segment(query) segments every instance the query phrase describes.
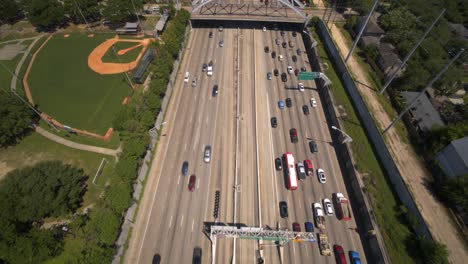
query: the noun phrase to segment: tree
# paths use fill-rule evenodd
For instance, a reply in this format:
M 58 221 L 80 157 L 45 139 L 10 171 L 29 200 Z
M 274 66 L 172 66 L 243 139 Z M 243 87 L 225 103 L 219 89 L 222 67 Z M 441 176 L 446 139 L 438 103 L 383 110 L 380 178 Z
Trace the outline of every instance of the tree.
M 65 20 L 65 15 L 63 6 L 60 1 L 54 0 L 32 0 L 28 5 L 28 11 L 27 16 L 29 20 L 33 25 L 42 29 L 52 29 L 56 27 Z
M 446 246 L 442 244 L 437 241 L 428 239 L 423 237 L 418 237 L 416 240 L 418 249 L 415 254 L 418 254 L 421 261 L 426 264 L 448 264 L 448 251 Z
M 26 105 L 11 93 L 7 92 L 0 92 L 0 147 L 3 146 L 15 144 L 32 130 L 32 124 L 34 113 Z
M 136 19 L 136 11 L 141 10 L 143 6 L 143 2 L 140 0 L 135 0 L 131 1 L 125 0 L 108 0 L 105 5 L 103 12 L 104 17 L 105 17 L 109 20 L 114 23 L 121 22 L 128 20 L 132 20 Z
M 8 0 L 0 0 L 0 24 L 5 23 L 14 23 L 17 19 L 21 17 L 22 13 L 22 11 L 20 7 L 16 1 Z
M 64 9 L 74 23 L 85 23 L 83 16 L 87 22 L 91 22 L 99 20 L 101 16 L 99 2 L 101 1 L 95 0 L 64 0 Z
M 468 175 L 464 175 L 456 178 L 450 179 L 445 182 L 442 187 L 441 194 L 448 202 L 454 205 L 463 206 L 464 210 L 468 210 Z

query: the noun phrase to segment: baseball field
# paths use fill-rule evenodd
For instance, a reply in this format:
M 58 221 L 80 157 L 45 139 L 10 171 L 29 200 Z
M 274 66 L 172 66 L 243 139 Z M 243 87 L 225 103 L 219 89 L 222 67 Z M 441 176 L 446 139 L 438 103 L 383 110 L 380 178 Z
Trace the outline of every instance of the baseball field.
M 40 110 L 65 125 L 102 135 L 111 127 L 114 115 L 123 107 L 122 102 L 125 97 L 130 95 L 132 91 L 124 73 L 110 74 L 100 74 L 92 70 L 88 64 L 88 57 L 93 50 L 102 43 L 115 36 L 110 34 L 96 34 L 91 37 L 86 34 L 75 33 L 64 36 L 64 34 L 55 34 L 43 47 L 36 56 L 27 79 L 33 100 Z M 129 56 L 137 57 L 136 48 L 131 53 L 127 52 L 124 59 L 126 61 L 130 60 Z

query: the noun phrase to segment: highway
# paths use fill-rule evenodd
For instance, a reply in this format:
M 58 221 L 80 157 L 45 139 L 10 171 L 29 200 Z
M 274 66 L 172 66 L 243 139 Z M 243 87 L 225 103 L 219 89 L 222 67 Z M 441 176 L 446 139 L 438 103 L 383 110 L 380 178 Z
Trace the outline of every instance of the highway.
M 298 222 L 304 232 L 304 221 L 314 222 L 311 204 L 331 197 L 332 192 L 342 192 L 348 198 L 318 92 L 313 81 L 305 81 L 305 92 L 297 91 L 297 77 L 288 73 L 288 81 L 284 84 L 279 76 L 267 81 L 266 75 L 276 67 L 281 75 L 289 64 L 295 68 L 305 67 L 311 72 L 305 53 L 298 57 L 296 49 L 305 50 L 300 34 L 293 38 L 291 30 L 281 36 L 280 31 L 232 27 L 220 31 L 216 28 L 192 28 L 165 120 L 166 121 L 147 181 L 125 257 L 125 263 L 151 263 L 152 255 L 159 254 L 163 263 L 191 263 L 194 247 L 202 247 L 203 263 L 210 263 L 213 256 L 216 263 L 255 263 L 259 255 L 259 241 L 227 238 L 218 238 L 215 255 L 211 255 L 211 242 L 203 230 L 205 222 L 233 223 L 291 230 L 293 222 Z M 319 254 L 317 243 L 305 242 L 298 243 L 290 242 L 281 251 L 269 241 L 261 241 L 265 263 L 335 263 L 334 257 L 324 257 Z M 293 153 L 297 161 L 312 160 L 315 168 L 324 168 L 328 181 L 322 185 L 314 175 L 299 183 L 299 188 L 295 191 L 287 190 L 283 173 L 274 169 L 274 159 L 287 151 Z M 334 216 L 327 216 L 326 223 L 330 242 L 342 245 L 346 253 L 350 250 L 357 250 L 365 264 L 365 257 L 359 236 L 354 229 L 356 225 L 353 220 L 346 222 L 340 221 Z M 279 201 L 287 201 L 289 208 L 289 217 L 283 220 L 279 214 Z M 275 44 L 275 37 L 286 42 L 290 40 L 295 43 L 295 49 L 283 48 Z M 219 218 L 214 218 L 213 211 L 216 191 L 220 192 Z M 202 71 L 202 64 L 212 60 L 214 67 L 212 77 Z M 293 145 L 289 138 L 289 129 L 294 127 L 298 130 L 299 142 Z M 212 145 L 212 157 L 209 163 L 203 161 L 204 147 Z M 284 56 L 283 62 L 271 58 L 271 54 L 264 51 L 265 46 Z M 292 98 L 293 106 L 279 110 L 277 101 Z M 318 153 L 313 154 L 309 151 L 308 139 L 314 139 L 318 145 Z M 193 192 L 188 190 L 189 177 L 196 174 L 196 184 Z M 278 128 L 272 128 L 269 121 L 272 116 L 278 117 Z M 189 163 L 187 176 L 182 176 L 182 165 L 185 160 Z M 219 85 L 218 97 L 212 97 L 212 89 L 215 84 Z M 313 109 L 310 105 L 311 96 L 317 99 L 318 107 Z M 309 105 L 310 115 L 302 114 L 302 105 Z M 190 73 L 189 83 L 183 82 L 186 71 Z M 192 81 L 196 74 L 198 81 L 194 88 Z M 292 54 L 297 55 L 297 63 L 292 62 Z M 223 48 L 218 44 L 223 39 Z M 208 37 L 210 30 L 214 37 Z

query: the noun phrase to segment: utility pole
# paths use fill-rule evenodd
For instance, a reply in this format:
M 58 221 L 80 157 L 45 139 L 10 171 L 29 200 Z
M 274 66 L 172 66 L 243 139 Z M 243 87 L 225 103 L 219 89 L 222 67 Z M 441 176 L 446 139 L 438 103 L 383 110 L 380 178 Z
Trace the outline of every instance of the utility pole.
M 400 120 L 401 118 L 412 106 L 426 91 L 429 87 L 433 87 L 432 86 L 441 76 L 450 66 L 464 51 L 464 49 L 461 49 L 445 66 L 427 85 L 408 105 L 398 116 L 398 117 L 394 119 L 388 127 L 384 130 L 382 134 L 385 134 L 388 130 L 394 126 L 396 122 Z
M 432 29 L 442 16 L 445 13 L 446 9 L 443 9 L 439 15 L 429 28 L 426 31 L 416 44 L 412 49 L 406 56 L 396 71 L 393 72 L 390 78 L 385 84 L 381 90 L 380 93 L 381 94 L 385 91 L 401 69 L 406 65 L 406 63 L 412 55 L 420 45 Z
M 349 52 L 346 58 L 345 57 L 345 62 L 346 64 L 348 60 L 352 54 L 364 31 L 370 19 L 372 14 L 376 7 L 379 1 L 380 0 L 375 0 L 375 1 L 372 7 L 367 16 L 364 24 L 360 30 L 360 31 Z

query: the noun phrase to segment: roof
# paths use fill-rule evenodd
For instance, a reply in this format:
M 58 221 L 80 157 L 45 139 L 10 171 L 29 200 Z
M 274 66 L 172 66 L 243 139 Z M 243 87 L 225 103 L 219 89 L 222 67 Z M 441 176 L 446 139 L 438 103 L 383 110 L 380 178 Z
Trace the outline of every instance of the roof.
M 468 31 L 464 25 L 463 24 L 459 24 L 449 23 L 450 26 L 452 30 L 453 31 L 460 36 L 464 38 L 468 38 Z
M 139 24 L 138 22 L 126 22 L 125 26 L 124 27 L 124 28 L 129 29 L 133 29 L 138 28 Z
M 162 31 L 164 28 L 165 24 L 167 21 L 169 17 L 169 15 L 162 15 L 156 25 L 155 28 L 158 31 Z
M 381 59 L 382 66 L 384 71 L 389 68 L 394 66 L 399 66 L 402 62 L 399 58 L 395 51 L 393 45 L 386 43 L 382 43 L 378 48 Z
M 426 93 L 419 97 L 417 101 L 413 104 L 410 110 L 414 118 L 414 119 L 418 121 L 418 125 L 421 130 L 426 131 L 430 130 L 435 125 L 441 126 L 445 126 L 445 124 L 441 118 L 440 115 L 431 102 L 428 97 Z M 411 103 L 420 93 L 418 92 L 402 92 L 401 94 L 407 104 Z
M 380 37 L 372 36 L 362 36 L 360 41 L 362 45 L 367 46 L 373 44 L 378 45 L 380 41 Z
M 468 167 L 468 136 L 466 136 L 466 137 L 455 140 L 450 143 L 453 147 L 459 156 L 463 161 L 466 166 Z
M 385 32 L 378 24 L 375 17 L 373 16 L 372 16 L 367 25 L 365 31 L 364 29 L 363 35 L 367 35 L 372 34 L 382 35 L 386 33 Z M 365 16 L 360 16 L 362 17 L 358 17 L 355 29 L 357 31 L 359 31 L 364 23 L 366 18 Z

